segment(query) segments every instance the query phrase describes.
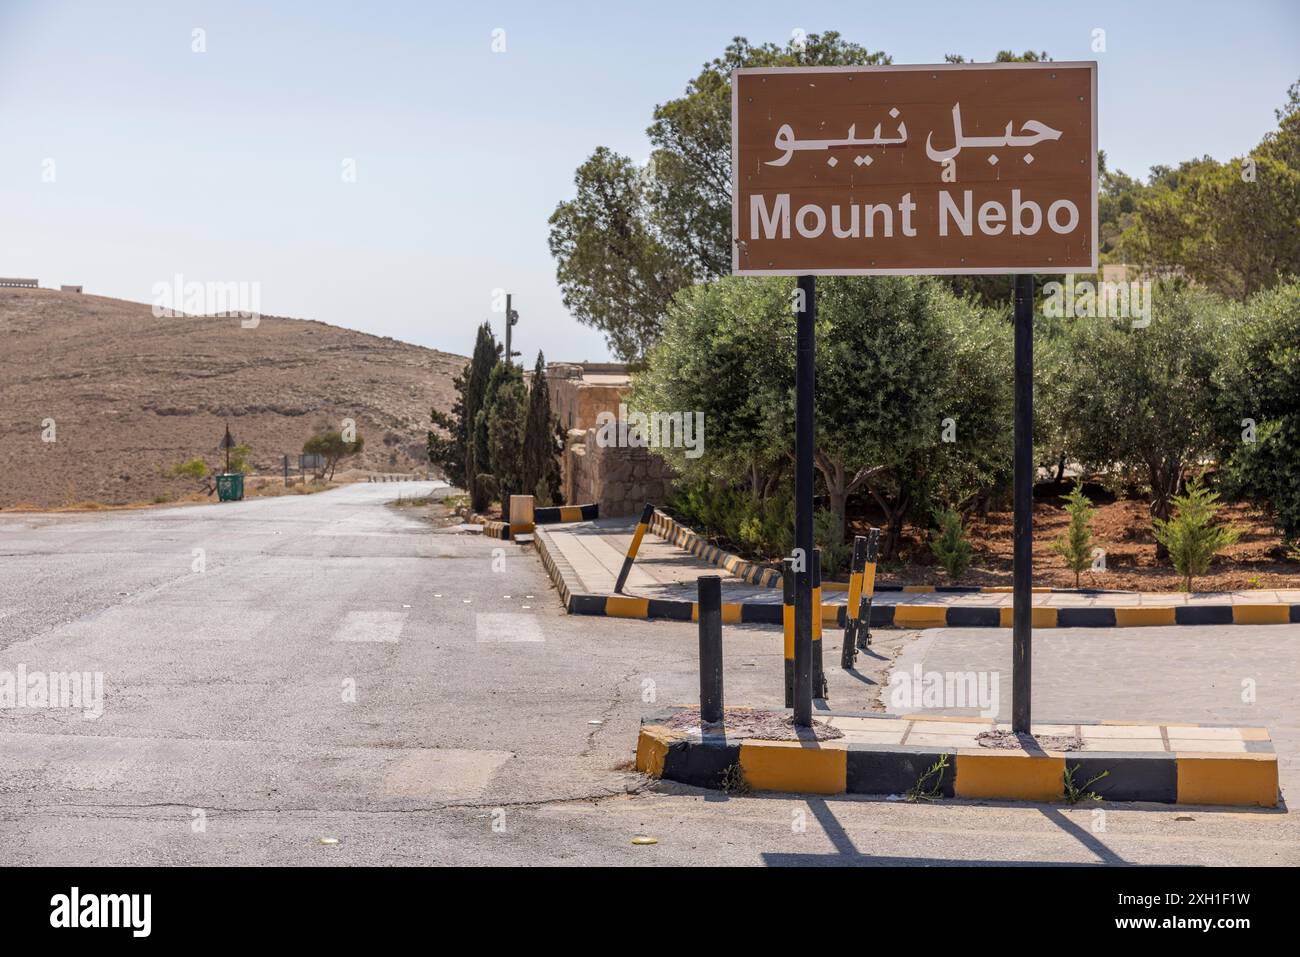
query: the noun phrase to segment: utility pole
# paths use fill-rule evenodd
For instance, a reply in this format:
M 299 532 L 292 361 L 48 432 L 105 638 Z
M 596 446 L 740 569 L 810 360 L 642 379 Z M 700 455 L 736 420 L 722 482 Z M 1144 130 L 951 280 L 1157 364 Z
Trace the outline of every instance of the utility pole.
M 506 299 L 505 356 L 507 362 L 512 362 L 514 356 L 520 355 L 520 353 L 512 351 L 512 328 L 518 321 L 518 313 L 512 309 L 512 294 L 507 294 Z

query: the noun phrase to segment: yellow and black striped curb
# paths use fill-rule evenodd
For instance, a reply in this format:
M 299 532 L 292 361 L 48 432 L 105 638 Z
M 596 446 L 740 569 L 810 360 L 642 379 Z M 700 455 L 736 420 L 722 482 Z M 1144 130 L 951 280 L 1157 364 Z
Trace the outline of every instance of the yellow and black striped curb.
M 1137 627 L 1175 625 L 1277 624 L 1300 623 L 1300 605 L 1275 604 L 1201 604 L 1172 606 L 1032 607 L 1031 617 L 1033 629 L 1108 627 Z M 871 611 L 871 626 L 919 629 L 934 627 L 1012 627 L 1012 607 L 905 604 L 890 605 L 874 604 Z
M 1033 629 L 1189 625 L 1266 624 L 1300 623 L 1300 605 L 1278 604 L 1197 604 L 1175 606 L 1033 607 L 1032 624 Z M 545 567 L 561 593 L 566 611 L 572 614 L 637 619 L 698 620 L 698 603 L 693 601 L 585 593 L 582 581 L 540 528 L 535 539 Z M 870 628 L 894 627 L 911 630 L 946 627 L 1012 627 L 1013 608 L 963 605 L 889 604 L 874 602 L 870 610 Z M 784 604 L 780 602 L 724 602 L 722 606 L 723 623 L 784 625 Z M 821 604 L 822 627 L 844 628 L 848 607 L 835 604 Z
M 654 534 L 715 566 L 727 570 L 749 584 L 765 587 L 782 587 L 782 573 L 780 569 L 746 560 L 710 544 L 696 533 L 656 508 L 652 517 L 649 527 Z M 918 585 L 889 584 L 876 581 L 875 592 L 931 593 L 1011 593 L 1012 586 Z M 1034 594 L 1061 593 L 1088 595 L 1121 594 L 1132 593 L 1114 590 L 1086 588 L 1063 588 L 1042 586 L 1030 589 Z M 847 591 L 851 584 L 846 582 L 824 582 L 822 588 L 827 591 Z
M 511 525 L 505 522 L 483 519 L 479 523 L 482 527 L 482 533 L 485 537 L 509 541 L 511 537 Z
M 636 767 L 648 776 L 719 790 L 738 766 L 750 790 L 823 795 L 846 794 L 903 795 L 920 790 L 932 797 L 1047 802 L 1064 800 L 1067 772 L 1074 787 L 1084 786 L 1104 800 L 1194 805 L 1276 807 L 1278 802 L 1278 760 L 1264 729 L 1241 729 L 1258 733 L 1246 752 L 1037 751 L 848 743 L 841 739 L 825 741 L 775 741 L 687 733 L 663 726 L 663 716 L 644 720 L 637 743 Z
M 474 516 L 474 523 L 481 525 L 485 537 L 508 540 L 524 535 L 535 534 L 535 525 L 546 524 L 570 523 L 596 520 L 599 516 L 599 504 L 589 504 L 574 506 L 542 507 L 534 509 L 534 522 L 507 523 L 488 519 L 482 516 Z
M 570 565 L 553 545 L 544 531 L 538 528 L 534 541 L 536 549 L 548 574 L 560 595 L 566 612 L 572 613 L 572 593 L 569 585 L 569 581 L 578 581 Z
M 593 521 L 599 519 L 599 504 L 550 507 L 539 507 L 534 509 L 534 522 L 539 525 L 544 524 L 570 523 L 586 521 Z
M 781 586 L 782 576 L 780 569 L 748 561 L 709 544 L 691 529 L 682 525 L 660 510 L 655 509 L 648 528 L 656 535 L 713 565 L 724 569 L 748 583 L 768 587 Z

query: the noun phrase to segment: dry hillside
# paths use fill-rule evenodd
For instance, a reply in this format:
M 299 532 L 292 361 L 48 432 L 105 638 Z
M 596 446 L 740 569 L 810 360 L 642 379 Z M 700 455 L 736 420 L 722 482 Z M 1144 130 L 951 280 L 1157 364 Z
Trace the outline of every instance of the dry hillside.
M 452 378 L 467 362 L 462 357 L 313 321 L 264 317 L 256 328 L 244 329 L 237 318 L 155 318 L 148 304 L 49 290 L 0 288 L 0 509 L 24 504 L 52 507 L 85 502 L 112 504 L 146 501 L 191 491 L 195 483 L 166 474 L 173 465 L 199 454 L 215 465 L 225 421 L 237 441 L 249 444 L 256 471 L 279 472 L 282 452 L 294 459 L 317 424 L 354 419 L 367 447 L 356 466 L 391 473 L 425 468 L 425 435 L 430 407 L 449 408 L 453 397 Z M 46 419 L 55 420 L 55 442 L 41 440 Z

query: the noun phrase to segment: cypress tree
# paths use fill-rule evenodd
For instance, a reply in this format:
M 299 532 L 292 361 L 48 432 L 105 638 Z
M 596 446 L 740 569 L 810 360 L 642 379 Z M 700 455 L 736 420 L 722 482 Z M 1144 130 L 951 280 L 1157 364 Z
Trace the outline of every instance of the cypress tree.
M 1052 549 L 1065 560 L 1066 567 L 1075 574 L 1075 587 L 1079 588 L 1081 572 L 1091 569 L 1094 549 L 1090 523 L 1094 514 L 1091 502 L 1082 491 L 1082 477 L 1080 477 L 1072 491 L 1064 497 L 1066 511 L 1071 520 L 1067 532 L 1052 544 Z
M 503 516 L 508 520 L 508 503 L 511 494 L 522 494 L 524 466 L 523 445 L 526 410 L 526 399 L 521 372 L 513 363 L 502 362 L 494 370 L 490 378 L 483 411 L 478 415 L 487 448 L 491 473 L 495 476 L 502 505 Z
M 477 511 L 486 507 L 485 494 L 477 475 L 490 471 L 486 423 L 486 418 L 483 414 L 493 373 L 500 362 L 500 346 L 493 335 L 489 323 L 485 322 L 479 327 L 471 361 L 464 374 L 465 384 L 462 419 L 465 445 L 465 467 L 466 489 L 470 494 L 472 506 Z
M 431 429 L 427 433 L 427 445 L 428 457 L 431 464 L 441 467 L 449 483 L 455 487 L 469 490 L 466 458 L 470 424 L 465 413 L 465 395 L 466 379 L 470 366 L 468 365 L 453 378 L 453 386 L 457 394 L 449 414 L 435 407 L 431 411 L 430 418 L 432 425 L 445 432 L 446 436 Z
M 551 504 L 558 490 L 559 469 L 556 460 L 555 417 L 551 412 L 543 352 L 538 352 L 528 402 L 527 418 L 523 440 L 523 459 L 522 494 L 533 494 L 543 506 Z

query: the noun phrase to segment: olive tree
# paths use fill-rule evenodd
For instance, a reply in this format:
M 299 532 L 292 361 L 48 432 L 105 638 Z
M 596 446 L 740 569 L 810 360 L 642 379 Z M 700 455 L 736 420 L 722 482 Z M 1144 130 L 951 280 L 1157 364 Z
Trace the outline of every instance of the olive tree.
M 886 511 L 895 542 L 904 520 L 935 493 L 956 499 L 988 481 L 1009 422 L 1009 329 L 994 315 L 956 297 L 931 279 L 889 278 L 824 279 L 819 283 L 815 461 L 840 535 L 844 533 L 848 497 L 868 491 Z M 708 477 L 727 484 L 748 486 L 755 500 L 767 497 L 794 460 L 794 283 L 788 279 L 726 278 L 682 291 L 669 309 L 663 335 L 635 380 L 631 405 L 643 411 L 704 412 L 706 452 L 694 461 L 679 449 L 658 450 L 689 478 Z M 945 417 L 954 419 L 955 433 L 945 442 Z
M 1216 392 L 1213 377 L 1225 339 L 1228 309 L 1220 298 L 1202 289 L 1161 287 L 1154 291 L 1150 321 L 1146 326 L 1105 318 L 1067 320 L 1067 334 L 1070 338 L 1070 357 L 1065 371 L 1063 406 L 1070 418 L 1065 426 L 1069 445 L 1087 467 L 1099 469 L 1127 468 L 1138 471 L 1148 483 L 1151 517 L 1167 521 L 1187 468 L 1205 458 L 1215 448 L 1214 419 Z

